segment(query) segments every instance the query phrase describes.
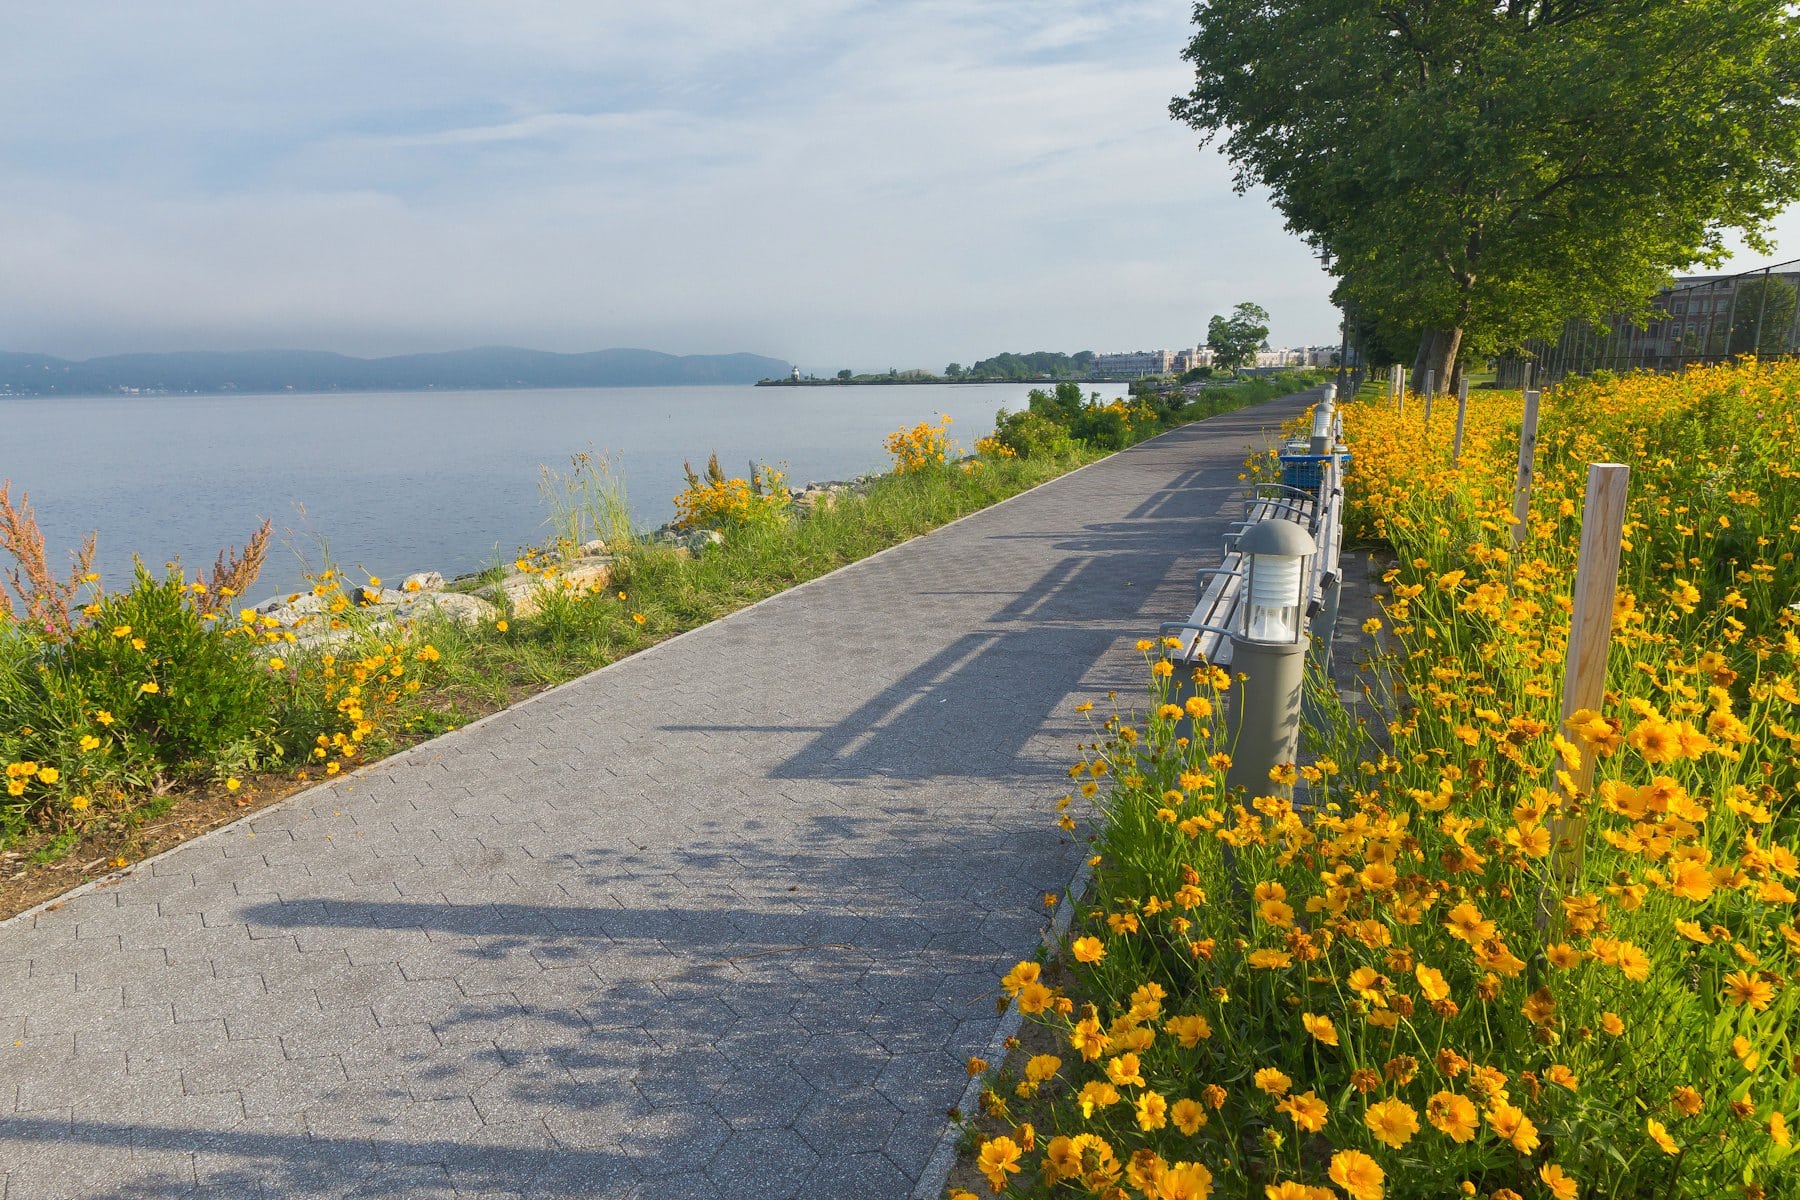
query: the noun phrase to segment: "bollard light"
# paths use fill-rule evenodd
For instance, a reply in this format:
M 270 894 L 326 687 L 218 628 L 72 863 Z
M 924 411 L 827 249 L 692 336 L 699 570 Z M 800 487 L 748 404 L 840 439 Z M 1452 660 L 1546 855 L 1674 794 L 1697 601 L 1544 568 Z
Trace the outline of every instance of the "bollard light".
M 1243 636 L 1247 641 L 1271 645 L 1297 645 L 1304 637 L 1309 582 L 1306 563 L 1316 551 L 1314 540 L 1301 526 L 1287 520 L 1263 520 L 1248 527 L 1240 536 L 1236 546 L 1247 562 L 1246 601 L 1242 606 L 1244 614 Z
M 1315 408 L 1311 433 L 1312 453 L 1324 453 L 1319 447 L 1329 440 L 1336 394 L 1335 385 L 1327 384 L 1321 399 Z

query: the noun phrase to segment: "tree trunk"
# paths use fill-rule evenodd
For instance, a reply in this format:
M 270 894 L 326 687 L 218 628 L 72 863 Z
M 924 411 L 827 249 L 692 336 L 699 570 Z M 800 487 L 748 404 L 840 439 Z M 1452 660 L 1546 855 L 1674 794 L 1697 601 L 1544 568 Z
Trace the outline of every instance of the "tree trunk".
M 1463 330 L 1459 327 L 1444 329 L 1430 329 L 1422 335 L 1409 386 L 1414 392 L 1423 392 L 1426 384 L 1426 373 L 1431 373 L 1435 387 L 1441 390 L 1448 386 L 1453 368 L 1457 361 Z

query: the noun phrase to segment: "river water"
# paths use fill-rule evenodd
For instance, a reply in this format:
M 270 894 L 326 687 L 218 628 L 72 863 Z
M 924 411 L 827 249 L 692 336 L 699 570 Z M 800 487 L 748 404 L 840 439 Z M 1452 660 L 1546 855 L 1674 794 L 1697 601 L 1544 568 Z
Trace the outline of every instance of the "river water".
M 540 464 L 566 471 L 575 452 L 603 452 L 625 483 L 636 524 L 648 528 L 670 519 L 685 459 L 699 469 L 713 450 L 729 474 L 743 475 L 751 460 L 781 465 L 794 485 L 884 470 L 889 461 L 881 441 L 892 430 L 948 413 L 953 437 L 965 448 L 991 430 L 998 407 L 1023 408 L 1030 385 L 779 387 L 736 386 L 302 395 L 0 398 L 0 478 L 29 493 L 56 567 L 89 530 L 99 532 L 97 568 L 110 588 L 128 583 L 134 553 L 156 568 L 176 558 L 192 573 L 210 565 L 221 546 L 240 545 L 265 517 L 274 520 L 279 540 L 254 591 L 258 596 L 291 589 L 325 558 L 395 580 L 414 570 L 436 569 L 450 575 L 477 569 L 547 536 L 547 509 L 537 490 Z M 1123 394 L 1121 385 L 1097 385 L 1103 396 Z

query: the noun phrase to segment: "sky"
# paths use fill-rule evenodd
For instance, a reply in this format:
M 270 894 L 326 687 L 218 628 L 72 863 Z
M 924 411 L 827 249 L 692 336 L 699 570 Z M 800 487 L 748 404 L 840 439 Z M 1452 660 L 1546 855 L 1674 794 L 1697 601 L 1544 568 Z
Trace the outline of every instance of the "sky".
M 943 366 L 1005 351 L 1170 349 L 1203 340 L 1208 317 L 1250 300 L 1268 309 L 1275 344 L 1335 342 L 1329 278 L 1261 194 L 1233 192 L 1229 164 L 1166 114 L 1169 98 L 1187 89 L 1188 3 L 1129 0 L 686 0 L 678 5 L 588 0 L 123 3 L 7 0 L 0 28 L 0 348 L 76 357 L 139 350 L 313 348 L 367 356 L 507 343 L 565 352 L 626 345 L 680 353 L 758 352 L 819 372 Z

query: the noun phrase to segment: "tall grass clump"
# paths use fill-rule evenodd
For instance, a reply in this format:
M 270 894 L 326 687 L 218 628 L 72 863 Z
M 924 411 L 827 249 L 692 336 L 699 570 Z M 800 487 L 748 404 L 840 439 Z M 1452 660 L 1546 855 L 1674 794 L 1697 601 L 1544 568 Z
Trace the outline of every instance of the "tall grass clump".
M 1054 1046 L 992 1082 L 975 1165 L 1005 1194 L 1306 1198 L 1785 1197 L 1800 1194 L 1791 1123 L 1800 1119 L 1799 855 L 1800 583 L 1792 558 L 1800 512 L 1800 366 L 1748 363 L 1681 375 L 1573 382 L 1545 398 L 1531 512 L 1518 550 L 1510 531 L 1518 393 L 1472 397 L 1462 465 L 1449 463 L 1450 421 L 1372 401 L 1346 407 L 1352 534 L 1385 540 L 1395 554 L 1381 613 L 1366 624 L 1389 648 L 1377 663 L 1398 696 L 1376 738 L 1333 721 L 1308 764 L 1276 768 L 1268 788 L 1229 794 L 1215 713 L 1230 676 L 1204 669 L 1191 680 L 1151 642 L 1148 708 L 1107 714 L 1071 777 L 1099 804 L 1094 877 L 1054 976 L 1037 962 L 1020 963 L 1001 983 Z M 1593 460 L 1633 466 L 1631 499 L 1604 704 L 1558 724 L 1585 465 Z M 1552 872 L 1553 828 L 1576 814 L 1587 818 L 1586 852 L 1572 881 Z M 1572 772 L 1587 759 L 1597 766 L 1591 791 L 1574 790 Z M 1031 1104 L 1035 1122 L 1006 1115 Z
M 567 473 L 545 465 L 540 467 L 539 491 L 549 513 L 545 523 L 551 528 L 551 546 L 569 551 L 599 539 L 611 552 L 623 551 L 634 539 L 632 518 L 623 477 L 615 470 L 608 456 L 587 451 L 572 455 Z

